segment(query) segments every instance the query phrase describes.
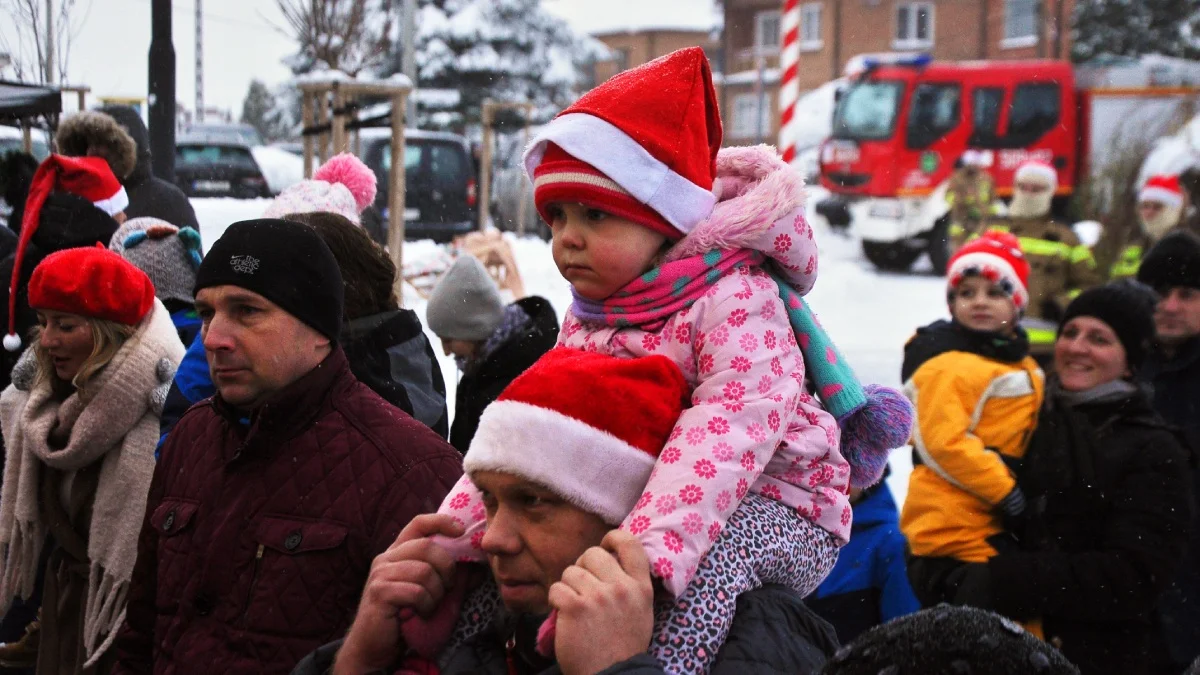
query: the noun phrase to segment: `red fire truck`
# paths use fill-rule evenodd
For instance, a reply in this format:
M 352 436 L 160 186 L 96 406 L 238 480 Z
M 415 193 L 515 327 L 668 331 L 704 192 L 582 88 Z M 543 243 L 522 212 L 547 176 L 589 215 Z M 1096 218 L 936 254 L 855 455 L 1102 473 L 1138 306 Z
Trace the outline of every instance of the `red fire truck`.
M 1062 213 L 1071 194 L 1090 176 L 1098 176 L 1105 161 L 1116 155 L 1123 144 L 1160 137 L 1200 99 L 1194 68 L 1184 74 L 1156 72 L 1139 67 L 1079 69 L 1064 61 L 932 62 L 924 55 L 887 63 L 866 61 L 864 69 L 841 94 L 835 111 L 832 134 L 820 149 L 821 182 L 832 194 L 817 207 L 834 225 L 850 224 L 862 243 L 865 256 L 880 269 L 906 270 L 926 251 L 936 271 L 944 271 L 948 256 L 946 238 L 949 221 L 945 195 L 947 181 L 965 150 L 980 150 L 989 160 L 998 197 L 1011 197 L 1014 170 L 1028 158 L 1049 162 L 1058 170 L 1058 197 L 1054 207 Z

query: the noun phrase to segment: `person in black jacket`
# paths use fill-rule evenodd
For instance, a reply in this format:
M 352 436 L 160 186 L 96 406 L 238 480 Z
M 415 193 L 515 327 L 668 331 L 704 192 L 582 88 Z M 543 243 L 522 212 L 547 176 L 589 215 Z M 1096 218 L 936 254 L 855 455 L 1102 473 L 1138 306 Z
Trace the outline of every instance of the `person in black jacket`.
M 1160 297 L 1155 314 L 1157 344 L 1139 373 L 1139 379 L 1153 389 L 1153 406 L 1167 421 L 1183 430 L 1191 446 L 1193 463 L 1191 470 L 1194 497 L 1200 496 L 1200 343 L 1200 237 L 1182 231 L 1167 235 L 1147 253 L 1138 271 L 1138 279 L 1155 289 Z M 1159 673 L 1176 675 L 1200 655 L 1200 508 L 1193 511 L 1191 535 L 1179 574 L 1161 599 L 1157 615 L 1164 642 L 1153 654 Z
M 387 401 L 446 438 L 448 431 L 445 384 L 436 356 L 415 312 L 400 308 L 394 293 L 396 270 L 391 258 L 359 227 L 341 215 L 325 212 L 289 214 L 285 219 L 312 227 L 332 251 L 341 271 L 345 286 L 344 321 L 340 342 L 354 376 Z M 160 446 L 186 411 L 195 403 L 215 393 L 201 335 L 189 346 L 168 393 L 161 420 Z
M 341 269 L 345 286 L 345 299 L 342 344 L 354 375 L 386 400 L 408 413 L 444 438 L 448 437 L 448 420 L 445 384 L 436 356 L 416 313 L 400 307 L 395 294 L 396 267 L 388 253 L 371 239 L 365 230 L 340 214 L 324 212 L 285 215 L 286 219 L 311 226 L 331 249 Z
M 148 131 L 138 112 L 131 107 L 115 105 L 103 107 L 96 111 L 84 111 L 65 117 L 55 137 L 61 152 L 69 156 L 82 156 L 93 155 L 105 158 L 126 189 L 130 203 L 125 212 L 127 218 L 152 217 L 165 221 L 179 228 L 190 227 L 199 232 L 200 228 L 193 208 L 185 194 L 174 184 L 152 175 L 150 145 Z
M 462 375 L 456 394 L 456 407 L 449 440 L 460 452 L 466 453 L 474 436 L 484 409 L 494 401 L 503 389 L 557 343 L 559 321 L 549 300 L 536 296 L 527 297 L 505 306 L 496 286 L 484 267 L 476 258 L 463 253 L 438 282 L 429 299 L 426 316 L 429 327 L 442 341 L 444 353 L 454 355 Z
M 1152 410 L 1149 399 L 1133 381 L 1152 345 L 1154 295 L 1148 288 L 1130 280 L 1085 291 L 1067 307 L 1054 350 L 1055 377 L 1018 478 L 1030 504 L 1020 522 L 1009 523 L 1016 542 L 986 562 L 964 566 L 951 576 L 966 604 L 985 607 L 1021 621 L 1041 619 L 1045 637 L 1086 675 L 1147 673 L 1153 609 L 1176 571 L 1185 547 L 1190 516 L 1191 482 L 1188 472 L 1188 456 L 1177 434 Z

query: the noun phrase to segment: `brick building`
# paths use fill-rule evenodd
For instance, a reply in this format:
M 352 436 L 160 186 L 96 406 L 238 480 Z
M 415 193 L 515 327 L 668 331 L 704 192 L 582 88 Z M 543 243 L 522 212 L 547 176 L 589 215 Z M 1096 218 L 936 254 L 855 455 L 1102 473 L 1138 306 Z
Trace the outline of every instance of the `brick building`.
M 925 52 L 940 60 L 1068 58 L 1070 51 L 1070 19 L 1076 0 L 801 0 L 799 77 L 802 93 L 841 76 L 848 62 L 859 54 L 888 52 Z M 782 0 L 724 0 L 725 21 L 721 47 L 724 57 L 721 102 L 727 143 L 774 142 L 778 134 L 778 102 L 781 10 Z
M 699 46 L 705 49 L 713 66 L 719 68 L 719 32 L 712 30 L 691 30 L 680 28 L 643 28 L 636 30 L 623 30 L 591 33 L 593 37 L 605 44 L 612 52 L 613 58 L 597 62 L 594 66 L 595 82 L 599 83 L 626 69 L 638 66 L 676 50 L 693 46 Z

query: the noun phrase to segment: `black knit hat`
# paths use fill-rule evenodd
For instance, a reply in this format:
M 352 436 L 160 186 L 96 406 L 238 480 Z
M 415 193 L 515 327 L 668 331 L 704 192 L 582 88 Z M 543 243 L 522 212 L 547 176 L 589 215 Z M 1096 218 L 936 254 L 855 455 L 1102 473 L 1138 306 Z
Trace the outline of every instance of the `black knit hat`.
M 337 341 L 342 323 L 344 287 L 339 267 L 331 251 L 313 229 L 301 224 L 283 220 L 262 219 L 233 223 L 214 244 L 196 273 L 195 293 L 212 286 L 233 285 L 258 293 L 333 341 Z
M 1200 238 L 1188 231 L 1177 231 L 1167 235 L 1147 252 L 1139 267 L 1137 279 L 1161 292 L 1173 287 L 1184 287 L 1200 289 Z
M 1080 671 L 1052 646 L 1026 632 L 1015 623 L 994 613 L 974 608 L 941 605 L 888 622 L 869 630 L 841 649 L 820 671 L 822 675 L 954 675 L 962 673 L 977 675 L 1008 675 L 1016 673 L 1032 675 L 1077 675 Z
M 1074 318 L 1081 316 L 1093 317 L 1103 322 L 1113 329 L 1126 352 L 1126 358 L 1129 369 L 1136 372 L 1152 348 L 1155 335 L 1154 313 L 1158 298 L 1151 288 L 1137 281 L 1121 280 L 1084 291 L 1069 304 L 1059 325 L 1059 330 Z

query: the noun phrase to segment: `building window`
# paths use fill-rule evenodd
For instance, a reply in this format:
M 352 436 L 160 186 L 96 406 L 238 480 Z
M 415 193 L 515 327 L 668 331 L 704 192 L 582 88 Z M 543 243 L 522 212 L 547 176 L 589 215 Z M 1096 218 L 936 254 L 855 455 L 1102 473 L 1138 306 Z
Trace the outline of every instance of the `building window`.
M 734 138 L 762 140 L 771 134 L 771 96 L 764 94 L 747 93 L 737 95 L 734 99 L 730 136 Z
M 779 11 L 765 11 L 755 14 L 755 47 L 758 52 L 764 54 L 773 54 L 779 51 L 781 36 L 781 15 Z
M 897 5 L 896 16 L 896 29 L 893 47 L 899 49 L 915 49 L 931 47 L 933 43 L 934 11 L 933 4 L 928 2 L 902 2 Z
M 1004 39 L 1000 46 L 1010 48 L 1031 46 L 1037 43 L 1038 0 L 1005 0 Z
M 805 51 L 815 51 L 823 48 L 821 19 L 822 5 L 814 2 L 802 5 L 801 10 L 800 39 L 800 48 Z

